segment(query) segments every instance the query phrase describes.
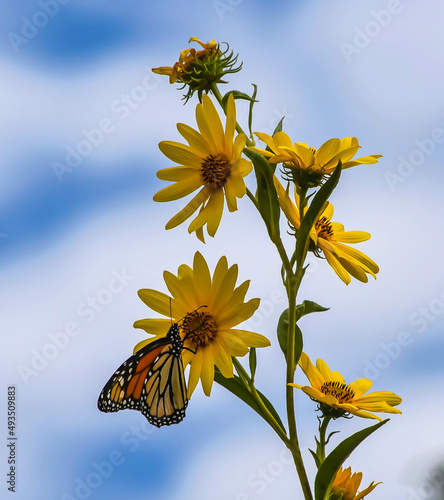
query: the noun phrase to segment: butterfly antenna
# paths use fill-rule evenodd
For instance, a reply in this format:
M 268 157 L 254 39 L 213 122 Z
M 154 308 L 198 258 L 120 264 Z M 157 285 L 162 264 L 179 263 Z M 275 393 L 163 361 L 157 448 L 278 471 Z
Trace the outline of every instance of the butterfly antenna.
M 172 300 L 170 296 L 170 315 L 171 325 L 173 324 L 172 317 Z

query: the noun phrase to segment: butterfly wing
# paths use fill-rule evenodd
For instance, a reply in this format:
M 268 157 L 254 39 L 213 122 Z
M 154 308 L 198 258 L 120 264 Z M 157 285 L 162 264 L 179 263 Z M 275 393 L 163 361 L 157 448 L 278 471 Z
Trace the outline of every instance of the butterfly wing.
M 101 393 L 98 400 L 98 409 L 104 412 L 114 412 L 124 409 L 133 409 L 141 411 L 150 423 L 158 427 L 178 423 L 183 420 L 188 402 L 186 394 L 186 386 L 181 355 L 183 346 L 176 323 L 170 329 L 166 337 L 150 343 L 132 356 L 119 367 L 107 383 Z

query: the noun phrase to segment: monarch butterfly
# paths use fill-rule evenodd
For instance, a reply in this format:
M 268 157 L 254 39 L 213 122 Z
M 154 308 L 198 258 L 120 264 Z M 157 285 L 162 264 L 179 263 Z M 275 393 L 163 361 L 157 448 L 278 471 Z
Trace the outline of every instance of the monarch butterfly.
M 101 393 L 98 400 L 98 407 L 101 412 L 114 412 L 124 409 L 131 409 L 140 410 L 150 423 L 158 427 L 179 423 L 184 419 L 188 400 L 182 359 L 183 341 L 180 336 L 178 323 L 173 323 L 166 336 L 150 343 L 134 354 L 119 367 L 106 384 Z

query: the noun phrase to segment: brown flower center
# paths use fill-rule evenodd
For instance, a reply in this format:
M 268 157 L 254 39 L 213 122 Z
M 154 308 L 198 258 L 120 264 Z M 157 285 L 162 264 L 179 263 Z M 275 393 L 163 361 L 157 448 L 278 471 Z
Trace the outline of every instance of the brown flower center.
M 324 215 L 322 218 L 318 219 L 318 220 L 315 224 L 315 229 L 318 235 L 318 237 L 328 240 L 330 240 L 334 233 L 331 223 Z
M 331 395 L 337 399 L 339 403 L 349 403 L 353 401 L 355 394 L 353 390 L 347 385 L 343 383 L 335 381 L 328 381 L 323 384 L 321 388 L 321 392 L 326 395 Z
M 223 187 L 230 176 L 231 172 L 231 163 L 225 155 L 221 153 L 214 155 L 211 154 L 203 159 L 200 171 L 203 181 L 206 186 L 211 188 L 215 191 L 220 189 Z
M 215 320 L 210 314 L 204 312 L 194 311 L 187 314 L 183 320 L 181 328 L 184 333 L 186 338 L 192 342 L 196 348 L 202 346 L 207 346 L 216 335 L 217 333 L 217 326 Z

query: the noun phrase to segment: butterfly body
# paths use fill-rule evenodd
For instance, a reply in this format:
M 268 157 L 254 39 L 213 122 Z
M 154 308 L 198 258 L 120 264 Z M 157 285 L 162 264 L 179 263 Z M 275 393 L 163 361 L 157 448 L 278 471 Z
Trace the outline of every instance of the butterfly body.
M 99 396 L 98 403 L 99 410 L 105 412 L 114 412 L 124 409 L 140 410 L 150 423 L 158 427 L 178 423 L 183 420 L 188 402 L 182 359 L 183 341 L 180 336 L 178 323 L 173 323 L 166 336 L 150 343 L 134 354 L 119 367 L 107 383 Z

